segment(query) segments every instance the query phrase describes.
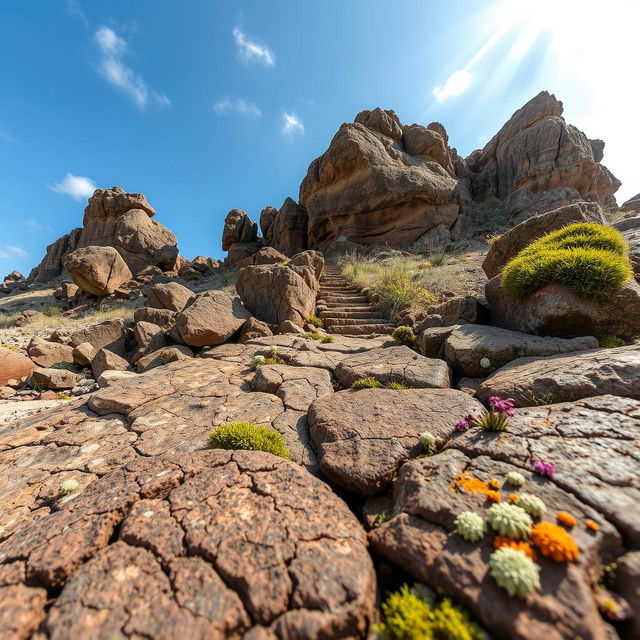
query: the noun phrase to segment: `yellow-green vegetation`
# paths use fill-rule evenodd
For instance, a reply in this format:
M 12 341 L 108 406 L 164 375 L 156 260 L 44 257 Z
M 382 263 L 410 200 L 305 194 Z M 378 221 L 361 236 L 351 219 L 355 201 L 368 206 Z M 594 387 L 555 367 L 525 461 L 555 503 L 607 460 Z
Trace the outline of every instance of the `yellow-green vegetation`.
M 335 340 L 335 338 L 331 335 L 326 335 L 319 341 L 322 343 L 333 343 Z
M 71 398 L 71 394 L 70 396 L 69 394 L 64 392 L 60 392 L 59 394 L 58 392 L 58 399 L 65 400 L 67 400 Z
M 417 338 L 412 328 L 407 326 L 396 327 L 392 333 L 391 336 L 395 341 L 403 345 L 413 348 L 417 346 L 418 342 Z
M 334 337 L 317 331 L 310 331 L 303 334 L 302 335 L 303 338 L 319 341 L 323 343 L 329 343 L 334 342 Z
M 615 348 L 628 345 L 628 343 L 624 340 L 616 336 L 612 335 L 607 335 L 599 338 L 599 343 L 600 347 L 605 348 Z
M 374 377 L 370 376 L 370 377 L 359 378 L 352 383 L 351 388 L 357 390 L 369 388 L 382 388 L 383 384 Z
M 72 362 L 66 362 L 62 361 L 50 365 L 50 368 L 54 369 L 58 369 L 65 370 L 75 373 L 79 373 L 81 371 L 81 367 L 76 364 Z
M 392 390 L 405 390 L 409 389 L 409 387 L 403 383 L 399 382 L 392 382 L 394 381 L 387 383 L 386 388 Z
M 282 364 L 285 362 L 278 357 L 274 354 L 268 357 L 261 355 L 257 355 L 253 357 L 252 364 L 252 368 L 255 370 L 261 366 L 268 365 Z
M 506 265 L 502 272 L 502 286 L 508 294 L 520 298 L 528 296 L 546 285 L 555 283 L 567 285 L 578 296 L 588 299 L 608 298 L 618 292 L 633 276 L 633 271 L 627 255 L 628 247 L 621 233 L 614 228 L 593 223 L 577 223 L 547 234 L 530 244 Z
M 271 428 L 247 422 L 228 422 L 211 431 L 208 440 L 208 446 L 213 449 L 242 450 L 264 451 L 283 458 L 290 459 L 285 442 L 281 434 Z
M 323 328 L 324 326 L 324 322 L 320 317 L 313 315 L 307 318 L 305 322 L 314 326 L 318 328 Z
M 376 629 L 383 640 L 480 640 L 483 636 L 476 624 L 472 622 L 468 613 L 455 605 L 448 599 L 444 599 L 437 603 L 431 602 L 416 588 L 410 589 L 405 583 L 397 592 L 391 593 L 382 605 L 383 621 Z

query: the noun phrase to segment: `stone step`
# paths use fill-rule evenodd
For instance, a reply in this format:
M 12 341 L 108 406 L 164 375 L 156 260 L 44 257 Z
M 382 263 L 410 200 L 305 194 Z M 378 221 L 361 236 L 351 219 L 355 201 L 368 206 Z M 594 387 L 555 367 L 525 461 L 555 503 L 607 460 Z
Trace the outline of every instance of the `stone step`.
M 372 333 L 384 334 L 388 335 L 396 328 L 392 325 L 382 324 L 360 324 L 356 325 L 337 326 L 330 331 L 330 333 L 342 335 L 368 335 Z
M 331 329 L 338 326 L 361 325 L 365 323 L 368 324 L 388 324 L 385 318 L 381 317 L 369 317 L 365 318 L 337 318 L 331 319 L 325 318 L 324 321 L 327 328 Z
M 349 317 L 354 313 L 367 313 L 378 312 L 375 308 L 368 305 L 349 305 L 333 306 L 323 305 L 319 303 L 319 313 L 320 317 L 324 317 L 323 314 L 329 316 L 337 314 L 347 314 L 342 317 Z M 340 317 L 339 315 L 335 317 Z
M 354 295 L 344 295 L 327 295 L 322 298 L 325 301 L 329 303 L 334 303 L 338 304 L 343 303 L 360 303 L 365 304 L 369 302 L 366 296 L 353 294 Z
M 352 309 L 342 310 L 328 309 L 328 310 L 320 312 L 320 317 L 328 320 L 342 318 L 356 318 L 360 319 L 365 318 L 372 318 L 376 320 L 386 321 L 386 318 L 378 311 L 374 309 L 365 309 L 357 311 Z

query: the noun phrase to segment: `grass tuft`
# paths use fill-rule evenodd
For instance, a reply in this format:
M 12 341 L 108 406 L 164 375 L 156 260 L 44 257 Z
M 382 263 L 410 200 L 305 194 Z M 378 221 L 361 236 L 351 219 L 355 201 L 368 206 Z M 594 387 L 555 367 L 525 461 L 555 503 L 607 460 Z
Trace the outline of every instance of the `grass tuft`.
M 359 378 L 352 383 L 351 388 L 357 390 L 369 388 L 381 388 L 383 387 L 382 383 L 378 381 L 375 377 L 370 376 L 370 377 Z
M 247 422 L 230 422 L 222 425 L 211 432 L 208 439 L 208 446 L 212 449 L 241 450 L 264 451 L 286 459 L 291 459 L 284 440 L 281 434 L 271 428 Z

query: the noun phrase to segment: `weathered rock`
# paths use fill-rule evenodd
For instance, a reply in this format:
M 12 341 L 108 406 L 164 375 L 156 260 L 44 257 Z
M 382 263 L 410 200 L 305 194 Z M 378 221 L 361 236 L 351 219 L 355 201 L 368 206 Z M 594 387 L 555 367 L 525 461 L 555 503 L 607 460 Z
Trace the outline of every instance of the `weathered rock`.
M 451 333 L 462 325 L 453 325 L 449 326 L 436 326 L 427 328 L 421 331 L 419 338 L 420 351 L 425 357 L 444 359 L 444 355 L 445 341 Z
M 90 343 L 94 347 L 96 351 L 102 348 L 107 349 L 121 356 L 125 356 L 125 343 L 126 333 L 124 319 L 116 318 L 92 325 L 74 332 L 71 336 L 71 343 L 75 347 L 86 342 Z
M 605 223 L 600 205 L 594 202 L 580 202 L 564 206 L 542 214 L 531 217 L 508 230 L 493 241 L 490 246 L 482 265 L 483 270 L 490 279 L 497 276 L 508 261 L 515 257 L 519 252 L 539 237 L 568 225 L 581 222 L 593 222 L 599 224 Z
M 305 334 L 305 329 L 290 320 L 285 320 L 278 325 L 277 330 L 277 334 Z
M 288 257 L 273 247 L 264 247 L 243 261 L 242 266 L 246 266 L 270 264 L 286 263 L 288 261 Z
M 111 370 L 126 371 L 131 369 L 131 368 L 127 360 L 113 352 L 105 348 L 101 348 L 97 352 L 92 361 L 91 366 L 94 378 L 97 380 L 104 371 Z
M 497 276 L 486 283 L 485 294 L 491 310 L 492 323 L 497 326 L 525 333 L 563 337 L 574 337 L 582 335 L 615 335 L 625 339 L 630 339 L 640 335 L 640 286 L 632 280 L 615 295 L 605 300 L 588 300 L 577 296 L 567 286 L 560 284 L 549 284 L 524 299 L 512 298 L 501 288 L 501 276 Z
M 390 390 L 367 389 L 359 391 L 344 391 L 317 400 L 311 405 L 308 415 L 311 437 L 317 448 L 321 471 L 329 478 L 345 488 L 363 495 L 373 495 L 388 486 L 399 466 L 409 458 L 425 452 L 419 441 L 420 434 L 427 431 L 434 435 L 439 446 L 443 445 L 455 431 L 454 423 L 467 413 L 481 411 L 481 404 L 463 392 L 449 389 Z
M 267 324 L 251 316 L 245 323 L 242 328 L 238 339 L 241 344 L 255 338 L 273 335 L 273 333 Z
M 241 265 L 245 262 L 261 248 L 261 244 L 257 241 L 252 243 L 233 243 L 229 249 L 227 257 L 225 260 L 225 266 L 230 267 L 236 267 Z
M 137 371 L 141 373 L 169 363 L 194 357 L 193 351 L 184 345 L 174 345 L 167 347 L 163 347 L 153 351 L 137 360 L 136 365 Z
M 269 231 L 270 243 L 277 251 L 290 257 L 307 249 L 307 236 L 308 216 L 306 210 L 292 199 L 287 198 L 269 226 Z
M 629 199 L 622 204 L 619 208 L 620 211 L 629 212 L 636 212 L 640 213 L 640 193 L 639 193 Z
M 47 247 L 45 255 L 41 262 L 30 273 L 28 280 L 31 282 L 41 282 L 45 283 L 60 276 L 64 269 L 62 262 L 63 257 L 77 248 L 82 228 L 77 228 L 70 233 L 62 236 L 53 243 Z
M 308 239 L 310 247 L 325 250 L 340 238 L 363 245 L 382 244 L 398 247 L 408 245 L 433 228 L 443 224 L 449 228 L 454 225 L 462 208 L 469 202 L 469 194 L 463 183 L 447 170 L 452 168 L 450 160 L 444 166 L 438 162 L 446 158 L 446 145 L 439 132 L 415 125 L 409 126 L 408 144 L 403 142 L 402 127 L 394 112 L 375 109 L 357 115 L 354 124 L 343 124 L 324 154 L 312 162 L 300 188 L 300 203 L 308 212 Z
M 166 345 L 166 335 L 163 329 L 157 325 L 145 322 L 140 322 L 135 324 L 134 335 L 136 342 L 141 350 L 148 352 L 154 351 Z
M 132 371 L 109 370 L 105 370 L 96 381 L 99 389 L 108 387 L 123 380 L 134 377 L 138 374 Z
M 116 186 L 108 189 L 97 189 L 89 199 L 84 211 L 83 225 L 87 226 L 116 219 L 133 209 L 144 210 L 149 217 L 155 216 L 155 210 L 151 207 L 143 194 L 137 193 L 127 193 L 121 188 Z M 92 238 L 86 233 L 83 238 L 84 242 L 91 244 L 97 239 L 103 239 L 103 236 L 98 234 L 98 227 L 91 229 L 96 233 Z
M 228 251 L 233 243 L 247 243 L 256 242 L 257 238 L 257 224 L 248 217 L 245 211 L 238 209 L 232 209 L 227 215 L 225 219 L 222 241 L 222 247 L 223 251 Z
M 177 242 L 174 234 L 167 228 L 155 220 L 151 219 L 143 209 L 132 209 L 118 218 L 114 226 L 112 243 L 134 274 L 138 274 L 150 266 L 154 266 L 166 271 L 175 270 L 178 254 Z
M 109 247 L 92 246 L 78 249 L 63 257 L 63 265 L 69 272 L 75 283 L 83 290 L 97 296 L 111 295 L 121 285 L 132 278 L 132 273 L 116 249 Z
M 604 640 L 610 637 L 594 601 L 591 585 L 599 578 L 600 564 L 609 561 L 621 548 L 620 535 L 598 512 L 560 483 L 543 479 L 521 468 L 518 460 L 503 461 L 502 434 L 483 434 L 483 438 L 496 443 L 489 455 L 496 453 L 496 459 L 483 455 L 470 457 L 450 447 L 457 447 L 457 440 L 453 440 L 442 454 L 410 462 L 401 468 L 394 486 L 394 500 L 389 512 L 393 516 L 369 534 L 371 544 L 377 552 L 401 566 L 420 581 L 437 586 L 457 601 L 470 608 L 492 635 L 516 640 L 581 638 L 592 640 Z M 556 512 L 563 509 L 574 515 L 579 523 L 570 531 L 581 549 L 577 563 L 560 564 L 538 554 L 541 589 L 530 594 L 525 600 L 509 596 L 489 574 L 488 560 L 493 550 L 493 534 L 488 532 L 480 542 L 468 543 L 457 533 L 454 521 L 459 513 L 469 510 L 482 515 L 490 504 L 485 493 L 475 494 L 464 490 L 454 483 L 459 474 L 488 483 L 492 478 L 502 482 L 509 471 L 518 471 L 526 477 L 525 490 L 541 497 L 549 508 L 543 520 L 555 521 Z M 602 524 L 596 535 L 584 526 L 584 519 L 594 519 Z M 470 431 L 465 437 L 473 438 Z
M 640 227 L 636 227 L 623 231 L 622 233 L 629 246 L 629 257 L 635 273 L 636 280 L 640 274 Z
M 543 357 L 563 353 L 599 348 L 599 341 L 592 336 L 568 339 L 535 336 L 484 325 L 467 324 L 459 326 L 450 333 L 445 342 L 445 359 L 456 372 L 472 377 L 484 377 L 517 358 L 528 357 Z
M 443 301 L 430 306 L 428 310 L 429 314 L 426 323 L 421 323 L 414 329 L 418 332 L 426 328 L 426 324 L 434 323 L 430 326 L 449 326 L 465 322 L 474 323 L 479 322 L 485 319 L 486 311 L 479 303 L 476 297 L 472 296 L 454 296 Z M 433 316 L 440 319 L 438 325 L 433 322 Z
M 54 364 L 62 362 L 72 363 L 74 361 L 73 356 L 73 347 L 55 342 L 48 341 L 38 336 L 34 336 L 29 343 L 27 347 L 27 352 L 29 356 L 35 363 L 41 367 L 48 367 Z
M 543 91 L 518 110 L 481 151 L 476 151 L 466 159 L 471 175 L 471 188 L 474 200 L 502 209 L 506 215 L 519 221 L 534 213 L 539 213 L 580 201 L 592 201 L 604 206 L 616 203 L 613 195 L 621 184 L 598 160 L 587 137 L 575 127 L 567 124 L 562 116 L 564 106 L 553 95 Z
M 59 512 L 35 522 L 0 547 L 0 558 L 7 569 L 29 566 L 27 572 L 14 571 L 13 585 L 21 586 L 34 575 L 44 587 L 63 590 L 45 611 L 43 598 L 26 598 L 18 609 L 5 613 L 8 624 L 23 630 L 42 618 L 42 628 L 51 637 L 78 637 L 128 635 L 159 639 L 190 635 L 214 638 L 236 637 L 258 624 L 272 628 L 273 637 L 364 637 L 373 616 L 375 596 L 375 575 L 366 547 L 366 537 L 354 516 L 326 485 L 292 463 L 261 452 L 212 452 L 137 461 L 93 484 Z
M 221 344 L 239 330 L 251 315 L 239 299 L 224 291 L 212 290 L 201 294 L 175 318 L 175 326 L 183 342 L 190 346 L 201 346 Z
M 135 322 L 143 322 L 141 321 L 152 323 L 162 327 L 167 327 L 173 324 L 176 312 L 166 309 L 158 309 L 150 307 L 141 307 L 134 312 L 134 318 Z
M 20 353 L 6 350 L 0 348 L 0 386 L 4 386 L 9 380 L 20 379 L 28 375 L 36 366 L 34 362 L 29 358 Z
M 547 358 L 520 358 L 506 365 L 487 378 L 477 390 L 476 397 L 486 403 L 491 396 L 510 397 L 514 399 L 517 407 L 572 401 L 607 394 L 640 399 L 640 344 L 612 349 L 601 349 L 551 356 Z
M 271 228 L 274 220 L 278 212 L 276 208 L 271 206 L 267 206 L 261 211 L 259 223 L 262 234 L 266 243 L 270 244 L 272 236 L 271 232 Z
M 240 270 L 236 284 L 236 289 L 244 304 L 254 316 L 265 322 L 278 325 L 287 319 L 300 326 L 315 310 L 316 295 L 319 287 L 319 279 L 324 266 L 323 256 L 319 252 L 307 251 L 294 256 L 287 265 L 263 265 L 246 267 Z
M 624 554 L 617 562 L 616 573 L 616 583 L 617 591 L 623 596 L 630 606 L 632 614 L 632 619 L 624 625 L 624 629 L 628 634 L 622 637 L 631 639 L 640 635 L 640 551 L 635 551 Z
M 390 348 L 376 349 L 355 355 L 340 362 L 336 368 L 336 376 L 343 387 L 348 387 L 359 378 L 373 377 L 383 384 L 392 382 L 404 384 L 409 387 L 418 388 L 447 388 L 451 386 L 450 372 L 445 362 L 441 360 L 427 358 L 418 354 L 407 346 L 395 346 Z
M 69 389 L 77 385 L 81 379 L 81 376 L 75 372 L 64 369 L 37 367 L 29 375 L 27 382 L 31 387 L 50 390 L 60 390 Z
M 97 353 L 97 349 L 89 342 L 84 342 L 73 348 L 72 352 L 73 362 L 81 366 L 90 366 L 93 359 Z

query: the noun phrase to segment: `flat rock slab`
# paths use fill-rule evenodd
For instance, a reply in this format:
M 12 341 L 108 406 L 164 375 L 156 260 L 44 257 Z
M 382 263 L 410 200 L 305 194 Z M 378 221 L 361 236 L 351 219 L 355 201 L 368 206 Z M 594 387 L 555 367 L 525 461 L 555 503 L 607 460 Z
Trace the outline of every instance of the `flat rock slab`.
M 571 403 L 561 403 L 542 407 L 522 409 L 511 419 L 507 430 L 499 434 L 491 434 L 475 429 L 456 434 L 447 446 L 456 448 L 471 456 L 485 455 L 531 470 L 535 460 L 549 461 L 557 467 L 553 482 L 601 512 L 635 545 L 640 544 L 640 478 L 638 474 L 640 443 L 640 401 L 612 396 L 600 396 Z
M 485 403 L 490 396 L 510 397 L 514 399 L 516 405 L 521 407 L 578 400 L 582 398 L 608 394 L 624 397 L 640 398 L 640 344 L 612 349 L 601 349 L 543 358 L 523 358 L 515 360 L 497 371 L 482 383 L 476 393 L 476 398 Z
M 330 375 L 326 370 L 309 367 L 293 367 L 286 365 L 263 365 L 258 368 L 253 383 L 256 391 L 275 394 L 282 400 L 286 408 L 306 412 L 313 401 L 318 398 L 332 394 L 334 390 L 331 381 Z
M 0 618 L 4 629 L 13 629 L 16 637 L 28 637 L 39 623 L 43 638 L 71 638 L 108 637 L 168 640 L 178 637 L 221 639 L 241 636 L 252 629 L 256 637 L 364 637 L 373 616 L 376 582 L 364 532 L 346 505 L 324 484 L 296 465 L 262 452 L 209 452 L 137 460 L 93 483 L 81 496 L 58 511 L 24 527 L 18 535 L 0 545 Z
M 454 370 L 463 375 L 471 377 L 484 377 L 515 359 L 523 357 L 545 357 L 562 353 L 599 348 L 598 340 L 591 336 L 568 339 L 536 336 L 484 325 L 469 324 L 458 326 L 450 333 L 445 342 L 445 358 Z
M 359 391 L 345 391 L 314 401 L 308 412 L 311 438 L 317 448 L 321 471 L 329 478 L 345 488 L 363 495 L 372 495 L 384 489 L 391 481 L 399 466 L 409 458 L 424 453 L 418 436 L 425 431 L 431 432 L 440 444 L 446 442 L 454 431 L 455 422 L 468 412 L 478 413 L 482 408 L 478 402 L 462 391 L 447 389 L 414 389 L 402 390 L 366 389 Z
M 351 356 L 340 362 L 336 368 L 335 373 L 342 386 L 349 387 L 359 378 L 373 377 L 384 384 L 392 382 L 401 383 L 414 388 L 449 388 L 451 384 L 450 373 L 447 365 L 443 360 L 427 358 L 422 356 L 406 346 L 395 346 L 387 348 L 377 349 Z
M 402 567 L 419 580 L 442 588 L 448 595 L 470 608 L 486 628 L 495 636 L 519 640 L 566 640 L 573 637 L 588 640 L 604 640 L 610 637 L 593 598 L 592 585 L 598 581 L 601 563 L 610 561 L 622 548 L 620 535 L 599 513 L 570 492 L 517 466 L 485 456 L 470 458 L 459 451 L 450 448 L 442 454 L 406 463 L 400 470 L 394 486 L 393 504 L 388 514 L 393 517 L 369 533 L 371 544 L 379 553 Z M 543 519 L 554 522 L 557 510 L 569 511 L 578 521 L 571 532 L 581 551 L 577 562 L 568 564 L 557 563 L 538 554 L 541 589 L 529 595 L 526 601 L 508 595 L 490 576 L 488 563 L 493 547 L 494 534 L 489 531 L 479 543 L 467 543 L 455 530 L 454 520 L 460 512 L 470 510 L 484 517 L 490 504 L 485 495 L 469 493 L 457 488 L 454 478 L 460 473 L 488 483 L 492 478 L 504 482 L 507 472 L 518 470 L 527 480 L 522 490 L 539 496 L 549 509 Z M 601 529 L 595 534 L 584 525 L 585 519 L 593 519 L 601 523 Z M 501 490 L 505 497 L 514 489 L 508 485 Z

